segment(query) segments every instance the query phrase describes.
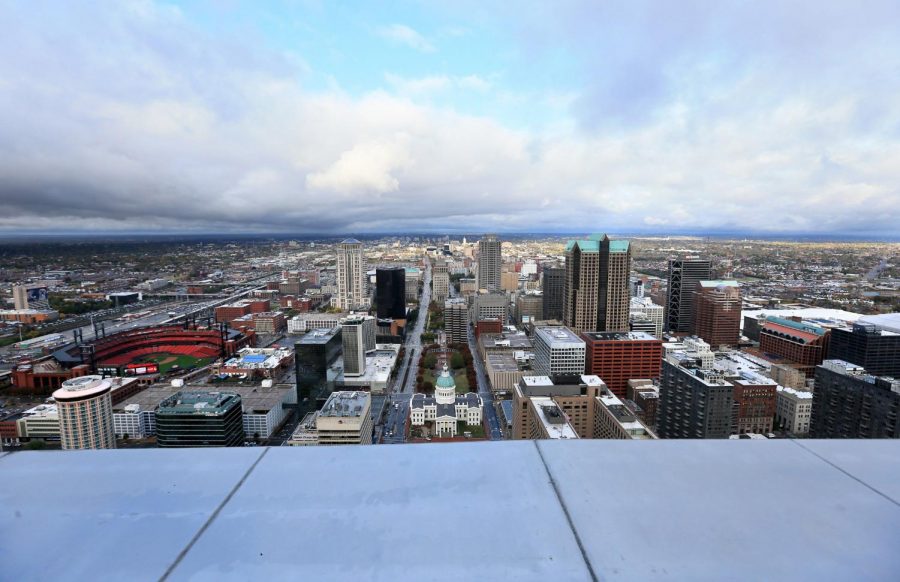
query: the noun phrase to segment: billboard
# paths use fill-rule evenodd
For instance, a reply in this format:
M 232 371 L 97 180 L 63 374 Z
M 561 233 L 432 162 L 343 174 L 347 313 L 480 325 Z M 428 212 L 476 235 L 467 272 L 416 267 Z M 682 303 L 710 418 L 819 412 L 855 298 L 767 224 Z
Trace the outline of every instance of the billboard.
M 143 363 L 133 363 L 125 365 L 125 371 L 126 375 L 139 375 L 154 374 L 158 373 L 158 364 L 151 362 L 147 362 Z
M 37 301 L 48 301 L 48 287 L 44 286 L 39 287 L 31 287 L 26 290 L 28 302 Z

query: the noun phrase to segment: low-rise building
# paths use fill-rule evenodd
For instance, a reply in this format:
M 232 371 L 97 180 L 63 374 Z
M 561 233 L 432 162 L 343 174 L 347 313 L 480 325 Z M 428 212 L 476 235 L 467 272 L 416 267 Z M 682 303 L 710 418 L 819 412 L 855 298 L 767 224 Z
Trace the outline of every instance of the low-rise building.
M 225 376 L 243 376 L 249 378 L 274 378 L 294 365 L 294 351 L 289 348 L 253 348 L 247 347 L 239 350 L 235 356 L 227 360 L 215 368 L 214 373 Z
M 650 440 L 658 438 L 654 432 L 646 425 L 609 389 L 603 389 L 600 395 L 596 397 L 597 412 L 594 416 L 594 424 L 593 439 L 621 439 Z
M 155 413 L 157 440 L 158 447 L 164 448 L 241 446 L 244 440 L 241 397 L 235 392 L 191 390 L 178 392 L 162 401 Z
M 287 329 L 288 333 L 303 333 L 315 329 L 332 329 L 340 326 L 340 321 L 348 316 L 350 312 L 334 313 L 326 313 L 310 312 L 308 313 L 301 313 L 294 316 L 287 320 Z

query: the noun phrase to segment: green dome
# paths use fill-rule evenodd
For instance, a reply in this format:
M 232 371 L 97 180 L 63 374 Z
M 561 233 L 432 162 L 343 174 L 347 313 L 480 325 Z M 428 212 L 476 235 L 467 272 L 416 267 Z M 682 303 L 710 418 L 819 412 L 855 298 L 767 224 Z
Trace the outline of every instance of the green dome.
M 454 380 L 447 370 L 444 370 L 441 375 L 437 378 L 436 383 L 436 387 L 445 388 L 455 388 L 455 382 Z

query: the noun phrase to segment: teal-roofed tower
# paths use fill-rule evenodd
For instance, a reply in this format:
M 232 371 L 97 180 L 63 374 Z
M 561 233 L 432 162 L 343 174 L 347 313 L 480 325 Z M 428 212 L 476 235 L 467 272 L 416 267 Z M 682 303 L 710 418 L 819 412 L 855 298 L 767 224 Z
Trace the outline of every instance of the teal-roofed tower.
M 631 247 L 628 241 L 610 239 L 606 234 L 593 234 L 585 239 L 571 240 L 566 247 L 566 271 L 564 289 L 563 319 L 566 326 L 579 333 L 589 331 L 628 331 L 629 302 L 630 298 L 628 285 L 631 266 Z
M 439 377 L 436 379 L 434 396 L 437 404 L 454 404 L 456 400 L 456 384 L 445 363 Z

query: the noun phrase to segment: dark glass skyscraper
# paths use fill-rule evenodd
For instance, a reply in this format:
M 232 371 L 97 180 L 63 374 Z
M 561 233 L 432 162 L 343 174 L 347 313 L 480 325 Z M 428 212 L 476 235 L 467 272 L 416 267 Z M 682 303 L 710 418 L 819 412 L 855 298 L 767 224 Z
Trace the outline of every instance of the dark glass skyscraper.
M 563 305 L 565 274 L 565 268 L 561 267 L 544 267 L 542 277 L 543 303 L 543 319 L 563 321 Z
M 161 403 L 155 414 L 158 447 L 164 448 L 241 446 L 244 437 L 241 395 L 227 392 L 183 391 L 170 396 Z
M 875 376 L 891 376 L 900 379 L 900 335 L 893 332 L 881 330 L 874 324 L 856 322 L 851 330 L 838 328 L 831 331 L 828 352 L 829 359 L 839 359 L 855 364 L 864 368 L 866 372 Z
M 668 268 L 668 285 L 666 307 L 666 329 L 671 332 L 689 332 L 692 324 L 694 299 L 693 293 L 699 281 L 711 279 L 711 261 L 694 257 L 686 257 L 688 258 L 670 260 Z
M 827 360 L 815 370 L 815 384 L 810 425 L 810 438 L 900 438 L 900 381 L 887 377 L 878 377 L 867 374 L 860 366 L 840 360 Z
M 401 267 L 383 268 L 378 267 L 376 271 L 376 295 L 377 319 L 406 319 L 406 284 L 405 269 Z

